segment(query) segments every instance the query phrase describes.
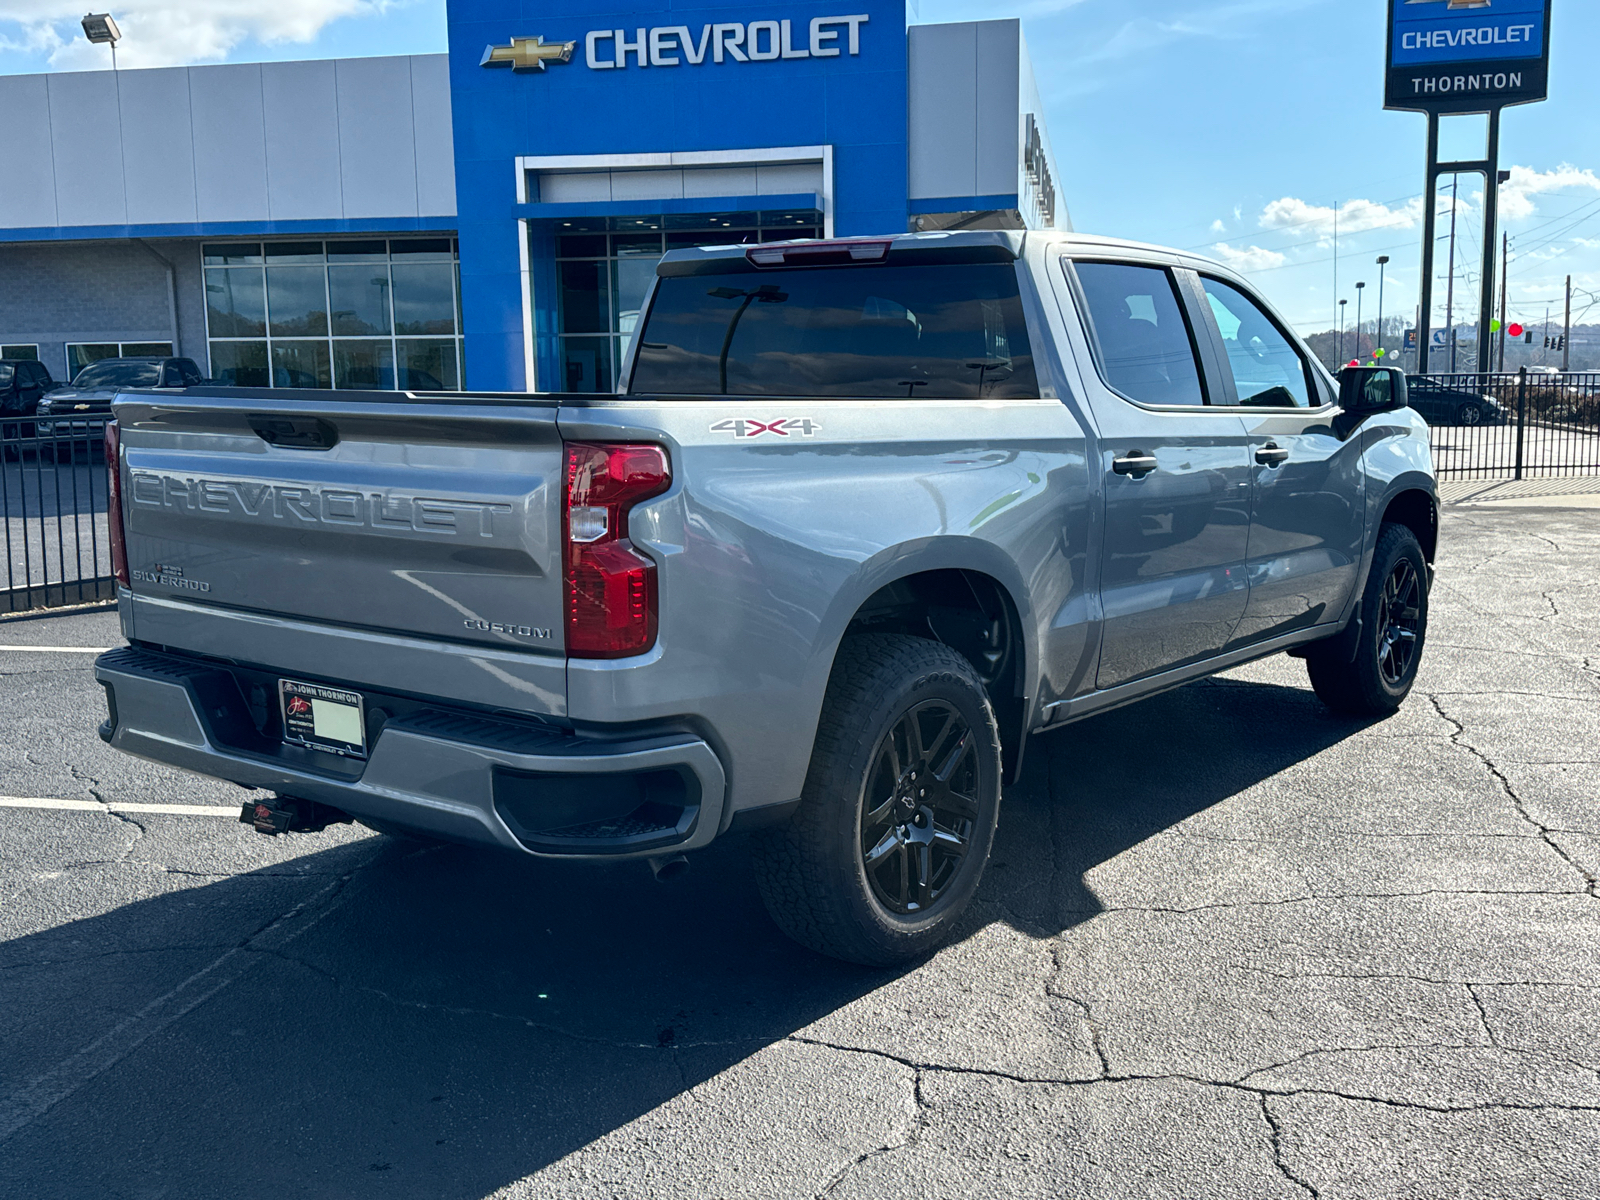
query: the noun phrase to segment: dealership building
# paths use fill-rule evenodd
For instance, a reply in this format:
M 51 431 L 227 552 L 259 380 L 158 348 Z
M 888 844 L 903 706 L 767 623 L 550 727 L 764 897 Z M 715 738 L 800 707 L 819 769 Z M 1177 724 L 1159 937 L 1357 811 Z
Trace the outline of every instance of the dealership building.
M 254 386 L 571 391 L 609 391 L 660 254 L 675 247 L 954 228 L 1070 229 L 1025 41 L 1017 20 L 909 26 L 904 3 L 716 7 L 551 5 L 537 18 L 507 0 L 450 0 L 449 54 L 0 77 L 9 166 L 0 176 L 0 357 L 38 357 L 59 380 L 99 357 L 162 352 L 191 357 L 218 380 Z

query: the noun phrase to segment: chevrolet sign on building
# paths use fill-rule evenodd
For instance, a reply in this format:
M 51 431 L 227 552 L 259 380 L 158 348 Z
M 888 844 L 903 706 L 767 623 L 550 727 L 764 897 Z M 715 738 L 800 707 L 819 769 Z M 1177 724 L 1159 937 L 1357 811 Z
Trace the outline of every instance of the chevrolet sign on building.
M 1386 98 L 1386 108 L 1439 112 L 1483 112 L 1493 108 L 1542 100 L 1547 96 L 1551 0 L 1391 0 Z

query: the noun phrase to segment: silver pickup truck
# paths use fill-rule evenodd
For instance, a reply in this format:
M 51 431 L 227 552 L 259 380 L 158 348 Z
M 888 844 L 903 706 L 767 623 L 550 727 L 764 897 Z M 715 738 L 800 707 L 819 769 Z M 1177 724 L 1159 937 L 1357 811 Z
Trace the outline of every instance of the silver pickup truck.
M 241 818 L 269 832 L 353 818 L 384 832 L 483 844 L 547 858 L 646 858 L 661 875 L 721 834 L 748 829 L 760 886 L 776 923 L 817 951 L 871 964 L 908 959 L 938 946 L 976 890 L 991 846 L 1004 780 L 1016 777 L 1028 736 L 1279 651 L 1305 658 L 1316 693 L 1335 710 L 1376 717 L 1394 711 L 1410 691 L 1425 640 L 1438 511 L 1427 436 L 1395 370 L 1349 370 L 1336 382 L 1245 281 L 1215 263 L 1172 251 L 1082 236 L 985 231 L 686 250 L 665 256 L 613 396 L 367 393 L 209 388 L 120 396 L 107 442 L 113 469 L 113 542 L 125 646 L 97 661 L 111 710 L 101 735 L 119 750 L 259 789 Z

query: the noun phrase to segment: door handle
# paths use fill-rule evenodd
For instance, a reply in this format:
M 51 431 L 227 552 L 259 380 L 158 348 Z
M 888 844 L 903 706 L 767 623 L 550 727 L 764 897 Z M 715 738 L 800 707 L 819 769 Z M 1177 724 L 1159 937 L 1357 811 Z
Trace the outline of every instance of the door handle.
M 1280 467 L 1290 456 L 1288 450 L 1277 446 L 1275 443 L 1270 442 L 1256 451 L 1255 460 L 1258 464 L 1272 468 Z
M 1131 476 L 1138 479 L 1158 469 L 1158 459 L 1140 450 L 1131 450 L 1122 456 L 1115 458 L 1112 463 L 1113 471 L 1120 475 Z

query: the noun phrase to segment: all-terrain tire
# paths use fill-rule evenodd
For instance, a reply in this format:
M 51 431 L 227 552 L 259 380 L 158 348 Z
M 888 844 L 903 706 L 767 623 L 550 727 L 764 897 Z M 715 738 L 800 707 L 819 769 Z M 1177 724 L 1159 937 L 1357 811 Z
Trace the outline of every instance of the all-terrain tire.
M 800 806 L 787 823 L 756 835 L 752 847 L 757 884 L 774 921 L 793 939 L 823 954 L 864 965 L 888 965 L 921 958 L 949 939 L 978 886 L 993 843 L 1001 791 L 1001 747 L 995 716 L 982 683 L 968 660 L 941 643 L 911 636 L 874 634 L 849 637 L 841 645 L 829 683 Z
M 1341 636 L 1313 645 L 1305 657 L 1315 695 L 1333 710 L 1347 715 L 1382 718 L 1394 714 L 1409 695 L 1421 662 L 1427 631 L 1429 595 L 1428 567 L 1421 547 L 1411 528 L 1389 522 L 1381 528 L 1369 577 L 1357 610 L 1361 623 L 1353 637 L 1355 653 L 1351 654 L 1351 638 Z

